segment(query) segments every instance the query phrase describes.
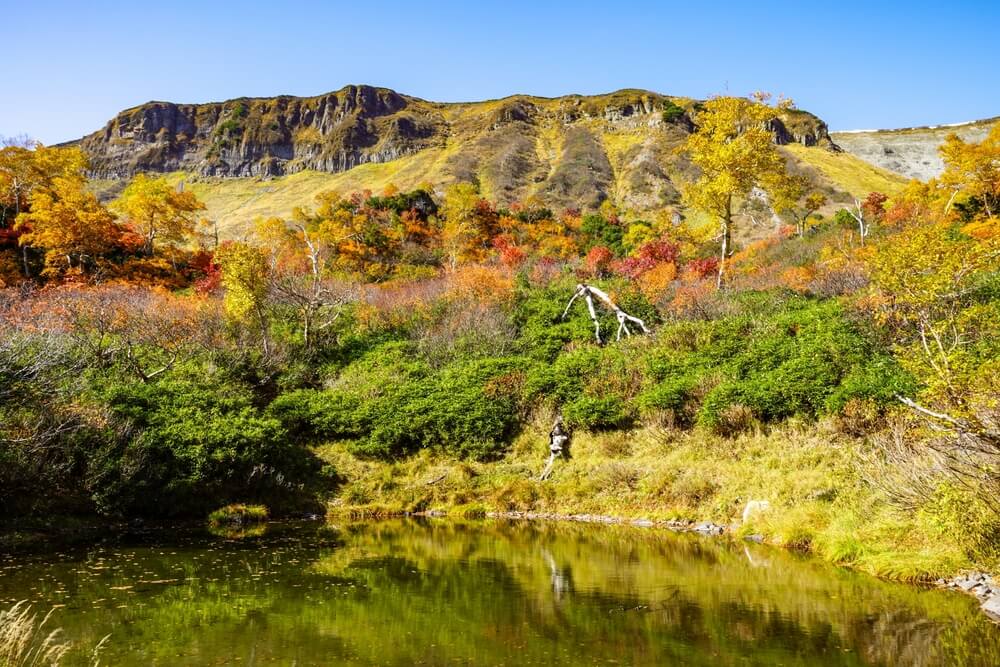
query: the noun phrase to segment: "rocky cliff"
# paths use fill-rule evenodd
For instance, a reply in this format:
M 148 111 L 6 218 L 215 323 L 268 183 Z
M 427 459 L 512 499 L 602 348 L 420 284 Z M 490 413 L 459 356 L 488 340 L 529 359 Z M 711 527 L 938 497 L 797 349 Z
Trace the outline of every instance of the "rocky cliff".
M 391 164 L 405 172 L 408 162 L 399 158 L 418 155 L 419 178 L 436 183 L 457 180 L 476 180 L 493 198 L 507 202 L 535 194 L 555 205 L 588 206 L 612 196 L 626 204 L 645 209 L 677 199 L 673 176 L 688 169 L 674 150 L 697 123 L 698 101 L 629 89 L 606 95 L 547 98 L 520 96 L 475 103 L 436 103 L 369 86 L 348 86 L 338 91 L 315 97 L 246 98 L 207 104 L 152 102 L 121 112 L 102 129 L 78 141 L 90 158 L 94 177 L 121 180 L 140 172 L 184 172 L 205 177 L 273 177 L 309 170 L 338 174 L 361 166 Z M 834 148 L 824 122 L 804 111 L 790 111 L 773 125 L 776 143 Z

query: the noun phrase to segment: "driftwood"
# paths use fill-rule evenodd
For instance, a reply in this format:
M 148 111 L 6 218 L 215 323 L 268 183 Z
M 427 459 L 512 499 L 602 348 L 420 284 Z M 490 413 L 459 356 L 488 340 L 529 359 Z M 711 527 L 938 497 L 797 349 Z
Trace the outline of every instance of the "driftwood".
M 551 475 L 556 459 L 562 457 L 569 444 L 569 436 L 563 426 L 561 415 L 557 417 L 549 436 L 550 440 L 550 455 L 546 465 L 539 477 L 539 481 L 544 481 Z
M 578 284 L 574 293 L 567 305 L 561 318 L 564 319 L 577 298 L 582 297 L 587 305 L 590 316 L 595 326 L 595 338 L 599 344 L 603 343 L 600 331 L 600 324 L 594 302 L 595 297 L 604 303 L 606 307 L 614 313 L 619 324 L 615 340 L 620 340 L 623 332 L 628 336 L 632 336 L 627 323 L 631 322 L 635 324 L 645 333 L 651 333 L 642 320 L 627 313 L 615 304 L 607 293 L 596 287 L 584 283 Z

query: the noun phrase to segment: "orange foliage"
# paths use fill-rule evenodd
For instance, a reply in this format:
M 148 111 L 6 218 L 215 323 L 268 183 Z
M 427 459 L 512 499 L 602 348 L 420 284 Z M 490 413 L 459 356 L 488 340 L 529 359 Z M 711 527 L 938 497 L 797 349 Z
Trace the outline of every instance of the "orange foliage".
M 486 302 L 499 303 L 508 301 L 513 298 L 514 290 L 514 281 L 509 271 L 500 268 L 481 265 L 466 265 L 459 268 L 449 275 L 449 292 L 455 296 Z
M 677 275 L 677 266 L 672 262 L 664 262 L 643 273 L 637 280 L 640 290 L 650 301 L 655 303 L 666 291 Z
M 780 275 L 779 280 L 782 285 L 797 292 L 804 293 L 807 291 L 810 284 L 816 276 L 816 271 L 815 267 L 790 267 L 784 270 Z

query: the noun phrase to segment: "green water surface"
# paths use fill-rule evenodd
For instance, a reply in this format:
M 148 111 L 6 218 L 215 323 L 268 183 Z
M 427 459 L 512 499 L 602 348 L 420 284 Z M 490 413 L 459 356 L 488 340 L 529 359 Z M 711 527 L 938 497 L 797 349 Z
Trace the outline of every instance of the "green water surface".
M 41 612 L 56 607 L 50 622 L 78 647 L 68 663 L 88 665 L 90 648 L 109 633 L 103 665 L 983 665 L 1000 665 L 1000 630 L 980 613 L 974 600 L 958 594 L 883 582 L 775 549 L 637 527 L 493 521 L 463 522 L 440 519 L 335 524 L 275 523 L 257 536 L 218 537 L 195 531 L 160 530 L 114 537 L 89 548 L 30 555 L 0 555 L 0 607 L 26 598 Z

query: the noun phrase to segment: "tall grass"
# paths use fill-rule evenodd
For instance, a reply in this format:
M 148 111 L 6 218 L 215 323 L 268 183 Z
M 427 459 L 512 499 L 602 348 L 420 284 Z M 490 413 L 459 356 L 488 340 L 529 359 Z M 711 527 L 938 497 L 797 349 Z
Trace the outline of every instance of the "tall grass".
M 56 628 L 46 633 L 46 626 L 52 614 L 52 609 L 39 621 L 37 614 L 33 613 L 30 604 L 26 601 L 19 601 L 11 609 L 0 611 L 0 667 L 26 667 L 38 665 L 58 665 L 69 651 L 72 645 L 60 639 L 61 630 Z

